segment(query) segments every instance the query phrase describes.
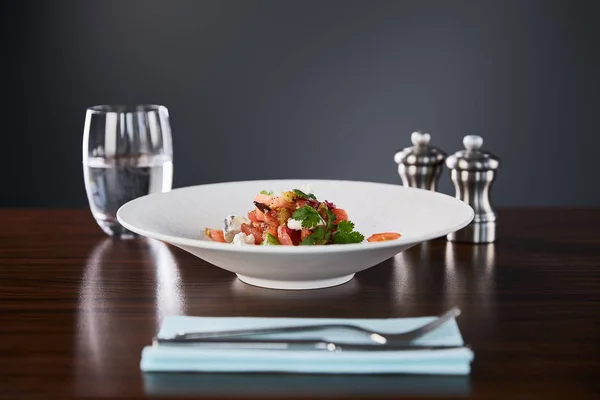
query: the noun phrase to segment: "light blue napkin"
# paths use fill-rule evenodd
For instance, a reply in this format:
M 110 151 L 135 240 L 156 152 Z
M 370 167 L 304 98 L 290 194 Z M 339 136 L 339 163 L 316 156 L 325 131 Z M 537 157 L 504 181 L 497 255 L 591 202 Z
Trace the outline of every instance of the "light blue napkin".
M 394 373 L 464 375 L 469 374 L 473 353 L 469 348 L 429 351 L 351 351 L 333 352 L 309 350 L 288 350 L 214 349 L 185 347 L 147 346 L 142 351 L 141 370 L 147 372 L 169 371 L 220 372 L 275 372 L 298 373 L 347 373 L 351 374 Z M 435 317 L 380 319 L 324 319 L 288 318 L 209 317 L 169 316 L 164 318 L 158 337 L 169 337 L 180 332 L 223 330 L 324 323 L 337 323 L 354 324 L 378 331 L 396 333 L 411 330 L 432 321 Z M 280 335 L 264 335 L 260 338 L 320 339 L 341 342 L 372 343 L 363 334 L 339 329 L 318 333 L 309 332 Z M 421 345 L 439 345 L 460 346 L 464 344 L 458 325 L 453 319 L 413 343 Z

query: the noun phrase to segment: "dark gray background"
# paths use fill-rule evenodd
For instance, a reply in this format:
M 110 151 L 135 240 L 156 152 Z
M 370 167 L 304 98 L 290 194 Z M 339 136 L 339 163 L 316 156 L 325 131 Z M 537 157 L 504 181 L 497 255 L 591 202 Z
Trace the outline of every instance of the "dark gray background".
M 81 140 L 85 109 L 94 104 L 157 103 L 166 105 L 171 113 L 175 149 L 174 187 L 220 181 L 296 177 L 335 178 L 400 183 L 392 157 L 397 149 L 408 145 L 410 133 L 418 128 L 431 132 L 435 144 L 450 153 L 460 149 L 463 134 L 482 134 L 485 148 L 503 159 L 492 197 L 497 205 L 600 205 L 597 174 L 599 145 L 596 122 L 600 107 L 598 19 L 599 1 L 504 0 L 374 1 L 132 1 L 2 1 L 3 108 L 0 206 L 86 207 L 87 203 L 82 179 Z M 453 193 L 447 172 L 441 177 L 441 191 Z

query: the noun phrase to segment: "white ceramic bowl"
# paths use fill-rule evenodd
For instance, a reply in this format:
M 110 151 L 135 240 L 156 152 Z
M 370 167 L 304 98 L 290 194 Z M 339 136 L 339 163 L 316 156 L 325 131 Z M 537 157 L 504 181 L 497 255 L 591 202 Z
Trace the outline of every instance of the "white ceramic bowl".
M 309 180 L 265 180 L 210 184 L 176 189 L 169 192 L 149 195 L 133 200 L 119 209 L 117 216 L 120 223 L 128 229 L 139 234 L 175 245 L 219 267 L 237 274 L 239 279 L 251 285 L 280 289 L 314 289 L 342 284 L 352 279 L 355 273 L 374 266 L 420 242 L 440 237 L 466 226 L 473 219 L 473 210 L 462 201 L 440 193 L 387 184 L 347 181 Z M 225 217 L 230 214 L 245 215 L 252 209 L 254 196 L 262 190 L 272 190 L 276 193 L 310 183 L 318 200 L 327 200 L 346 210 L 356 229 L 368 237 L 375 232 L 401 232 L 401 239 L 386 242 L 319 246 L 239 246 L 210 241 L 204 234 L 205 227 L 221 229 Z

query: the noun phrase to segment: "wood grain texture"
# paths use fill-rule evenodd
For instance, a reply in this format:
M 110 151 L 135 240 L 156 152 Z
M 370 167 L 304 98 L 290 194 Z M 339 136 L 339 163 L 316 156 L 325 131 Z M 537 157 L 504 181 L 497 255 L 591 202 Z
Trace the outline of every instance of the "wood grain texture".
M 348 284 L 322 290 L 291 292 L 263 289 L 242 284 L 232 275 L 186 253 L 156 241 L 143 239 L 127 241 L 110 240 L 100 231 L 87 210 L 0 210 L 0 396 L 8 398 L 136 397 L 184 394 L 211 397 L 295 398 L 312 397 L 345 398 L 400 397 L 404 395 L 514 399 L 597 398 L 600 365 L 598 356 L 600 296 L 600 209 L 513 209 L 500 211 L 499 241 L 494 245 L 473 246 L 437 240 L 423 244 L 360 274 Z M 205 374 L 142 374 L 139 369 L 140 350 L 151 340 L 163 315 L 330 317 L 401 317 L 435 315 L 455 304 L 464 310 L 458 321 L 466 341 L 472 345 L 475 355 L 471 377 L 370 377 Z

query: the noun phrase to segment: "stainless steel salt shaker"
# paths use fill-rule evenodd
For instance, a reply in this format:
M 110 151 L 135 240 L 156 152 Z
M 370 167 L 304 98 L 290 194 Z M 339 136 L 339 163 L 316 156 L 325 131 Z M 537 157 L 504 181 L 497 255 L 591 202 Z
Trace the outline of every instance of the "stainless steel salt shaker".
M 447 157 L 446 164 L 451 171 L 451 178 L 454 184 L 456 192 L 456 198 L 460 199 L 470 205 L 474 210 L 474 219 L 469 225 L 458 231 L 447 235 L 447 240 L 455 242 L 482 243 L 490 243 L 496 241 L 496 215 L 489 199 L 491 187 L 496 177 L 497 170 L 499 166 L 499 159 L 490 153 L 481 150 L 483 140 L 481 136 L 469 135 L 464 137 L 463 142 L 465 149 Z
M 398 166 L 398 171 L 404 186 L 407 186 L 435 191 L 439 177 L 441 173 L 446 154 L 439 149 L 429 145 L 431 138 L 429 134 L 421 131 L 412 132 L 411 139 L 413 146 L 402 149 L 395 154 L 394 159 Z

